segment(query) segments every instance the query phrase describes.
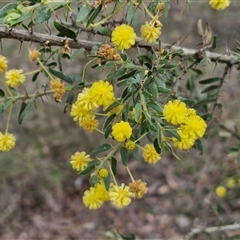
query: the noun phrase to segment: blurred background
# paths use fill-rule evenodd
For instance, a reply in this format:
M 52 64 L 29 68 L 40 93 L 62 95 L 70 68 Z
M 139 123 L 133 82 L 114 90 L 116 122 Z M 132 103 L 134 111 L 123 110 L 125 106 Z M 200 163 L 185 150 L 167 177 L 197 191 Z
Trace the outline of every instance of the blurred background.
M 204 148 L 202 156 L 197 150 L 192 149 L 186 152 L 176 151 L 182 161 L 177 161 L 167 152 L 162 153 L 162 160 L 153 167 L 142 162 L 130 161 L 130 167 L 136 179 L 140 178 L 147 182 L 149 190 L 146 196 L 142 199 L 133 201 L 127 208 L 117 209 L 107 202 L 100 210 L 91 211 L 84 207 L 81 199 L 84 191 L 89 187 L 88 176 L 79 177 L 71 168 L 69 161 L 71 155 L 77 151 L 83 151 L 90 152 L 95 146 L 103 141 L 98 134 L 89 134 L 77 126 L 69 115 L 69 111 L 64 115 L 64 103 L 57 103 L 50 97 L 37 100 L 37 109 L 32 111 L 19 126 L 17 119 L 20 103 L 15 107 L 11 118 L 10 131 L 17 136 L 17 143 L 14 149 L 8 153 L 0 153 L 0 239 L 107 239 L 106 232 L 116 229 L 124 235 L 134 233 L 137 239 L 180 239 L 193 228 L 233 224 L 239 221 L 240 213 L 240 184 L 236 182 L 240 175 L 240 168 L 239 157 L 229 153 L 228 149 L 237 145 L 239 141 L 228 132 L 211 123 L 209 127 L 208 137 L 202 140 Z M 191 9 L 182 1 L 173 1 L 168 20 L 160 19 L 163 25 L 161 38 L 163 42 L 172 43 L 180 39 L 182 47 L 199 48 L 198 44 L 202 39 L 197 34 L 197 22 L 199 18 L 210 24 L 214 35 L 218 36 L 217 52 L 225 54 L 227 49 L 235 51 L 240 39 L 239 24 L 239 9 L 240 5 L 238 1 L 232 1 L 231 6 L 223 11 L 215 11 L 209 6 L 208 1 L 196 1 Z M 234 126 L 240 127 L 240 90 L 239 72 L 233 67 L 224 84 L 219 100 L 223 105 L 223 111 L 217 110 L 215 116 L 224 126 L 234 131 Z M 28 49 L 39 48 L 37 44 L 23 43 L 22 48 L 19 41 L 2 39 L 2 54 L 8 58 L 10 68 L 21 68 L 26 72 L 36 69 L 35 63 L 29 62 L 28 57 Z M 68 73 L 81 75 L 86 58 L 82 57 L 73 62 L 68 61 L 64 62 L 64 70 Z M 240 230 L 225 234 L 218 233 L 207 235 L 200 234 L 193 239 L 240 239 Z M 43 89 L 42 84 L 49 82 L 42 74 L 36 83 L 32 83 L 29 75 L 25 89 L 29 93 Z M 221 76 L 224 66 L 210 63 L 208 67 L 203 69 L 204 77 Z M 220 185 L 226 185 L 229 193 L 223 198 L 219 198 L 215 193 L 215 188 Z M 128 184 L 129 178 L 126 172 L 120 169 L 117 178 Z M 7 113 L 0 116 L 0 131 L 4 131 L 7 118 Z M 98 80 L 102 77 L 100 72 L 96 79 L 96 72 L 88 72 L 88 77 Z M 235 179 L 236 186 L 227 186 L 229 179 Z M 135 22 L 136 26 L 140 23 L 136 17 Z M 22 87 L 21 94 L 26 91 Z M 6 3 L 0 3 L 1 8 Z M 82 35 L 78 37 L 88 39 Z M 39 31 L 44 32 L 43 27 Z M 182 81 L 186 81 L 187 75 Z

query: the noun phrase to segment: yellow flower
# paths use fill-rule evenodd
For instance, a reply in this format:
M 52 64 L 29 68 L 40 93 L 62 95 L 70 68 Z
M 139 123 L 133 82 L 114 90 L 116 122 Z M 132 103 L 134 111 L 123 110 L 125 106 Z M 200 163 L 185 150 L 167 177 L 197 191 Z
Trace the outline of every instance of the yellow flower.
M 75 102 L 71 107 L 70 116 L 72 116 L 74 121 L 79 123 L 81 126 L 81 121 L 82 123 L 85 119 L 89 119 L 94 117 L 93 113 L 84 108 L 85 107 L 81 104 L 77 104 L 77 102 Z
M 16 139 L 14 135 L 9 133 L 6 133 L 4 134 L 0 132 L 0 151 L 8 151 L 14 147 L 15 145 Z
M 154 144 L 146 144 L 144 147 L 142 156 L 143 156 L 144 159 L 147 163 L 154 164 L 157 162 L 161 159 L 161 157 L 156 151 L 153 145 Z
M 82 171 L 86 168 L 88 164 L 91 160 L 90 156 L 85 153 L 87 152 L 76 152 L 75 154 L 71 156 L 71 160 L 70 163 L 71 164 L 73 169 L 77 171 Z
M 8 62 L 6 58 L 4 56 L 0 55 L 0 73 L 4 72 L 7 68 L 7 64 Z
M 103 178 L 106 178 L 107 177 L 109 173 L 107 169 L 105 168 L 101 168 L 98 173 L 99 176 Z
M 141 181 L 140 179 L 136 181 L 129 184 L 130 190 L 131 193 L 132 191 L 134 198 L 141 198 L 145 193 L 146 195 L 147 190 L 147 186 L 146 188 L 147 183 L 142 181 L 142 179 Z
M 132 129 L 129 123 L 127 122 L 122 121 L 120 122 L 115 124 L 112 128 L 112 134 L 115 140 L 117 140 L 119 142 L 123 142 L 127 139 L 129 139 L 132 133 Z
M 100 200 L 101 198 L 104 201 L 108 201 L 110 200 L 109 193 L 106 189 L 105 186 L 104 181 L 102 180 L 96 184 L 95 184 L 94 188 L 95 186 L 95 190 Z
M 123 24 L 115 28 L 112 34 L 111 40 L 116 47 L 121 50 L 128 49 L 133 45 L 135 44 L 136 39 L 136 35 L 133 28 L 132 27 L 125 24 Z
M 187 134 L 188 134 L 190 138 L 195 138 L 195 139 L 203 137 L 204 133 L 205 135 L 206 128 L 207 126 L 205 122 L 201 117 L 197 115 L 192 115 L 194 116 L 189 116 L 189 117 L 185 119 L 185 121 L 183 125 L 181 125 L 181 129 Z
M 61 102 L 62 95 L 64 94 L 65 90 L 65 85 L 64 83 L 59 80 L 61 79 L 55 79 L 50 81 L 50 86 L 53 91 L 54 91 L 54 95 L 53 96 L 56 101 L 57 102 Z
M 129 150 L 133 150 L 134 149 L 136 145 L 135 142 L 129 140 L 129 141 L 126 142 L 126 148 Z
M 42 54 L 40 52 L 35 49 L 32 51 L 30 50 L 29 55 L 29 59 L 30 61 L 34 61 Z
M 94 187 L 90 187 L 90 189 L 85 191 L 83 197 L 83 202 L 85 206 L 92 210 L 95 210 L 101 207 L 104 202 L 102 198 L 102 194 L 99 194 L 99 191 Z
M 180 135 L 181 139 L 181 141 L 177 140 L 179 139 L 173 138 L 172 139 L 175 147 L 177 147 L 181 150 L 186 150 L 192 147 L 193 146 L 196 139 L 197 138 L 193 138 L 189 137 L 189 135 L 180 128 L 178 128 L 178 134 Z
M 210 0 L 209 4 L 210 4 L 213 9 L 218 10 L 222 10 L 224 9 L 230 5 L 230 1 L 228 0 Z
M 17 70 L 19 69 L 15 69 L 7 71 L 5 75 L 6 79 L 7 79 L 6 84 L 12 87 L 16 87 L 20 85 L 21 83 L 25 82 L 26 78 L 23 74 L 23 70 L 21 69 Z
M 82 119 L 82 121 L 79 121 L 79 125 L 89 132 L 91 132 L 89 133 L 93 132 L 93 130 L 97 128 L 99 124 L 99 121 L 95 119 L 95 116 L 91 116 L 93 117 L 87 117 Z
M 232 178 L 230 178 L 227 182 L 227 186 L 230 188 L 232 188 L 236 186 L 236 181 Z
M 224 186 L 221 186 L 217 187 L 215 191 L 217 195 L 217 196 L 222 197 L 226 196 L 227 192 L 227 190 Z
M 159 37 L 161 33 L 161 31 L 160 27 L 155 27 L 151 25 L 147 22 L 146 21 L 145 25 L 142 25 L 140 30 L 141 34 L 141 36 L 145 42 L 151 43 L 156 42 L 156 41 Z
M 95 99 L 91 91 L 90 92 L 90 88 L 84 88 L 82 92 L 78 94 L 77 103 L 77 104 L 81 104 L 83 107 L 84 108 L 89 111 L 90 110 L 94 110 L 99 106 L 96 101 L 96 96 Z
M 109 193 L 110 201 L 112 201 L 113 204 L 118 207 L 121 208 L 130 204 L 131 203 L 131 199 L 132 193 L 131 194 L 129 186 L 125 186 L 122 182 L 121 186 L 118 186 L 114 185 L 110 187 Z
M 178 100 L 173 100 L 175 101 L 170 101 L 166 104 L 165 105 L 163 109 L 163 114 L 167 122 L 169 122 L 175 125 L 180 124 L 184 122 L 188 113 L 188 110 L 185 103 Z
M 196 115 L 196 110 L 192 108 L 188 108 L 190 109 L 187 109 L 187 115 L 190 116 Z
M 109 106 L 109 102 L 112 102 L 114 99 L 113 86 L 106 81 L 100 80 L 100 81 L 93 83 L 93 84 L 90 89 L 90 94 L 94 100 L 98 105 Z

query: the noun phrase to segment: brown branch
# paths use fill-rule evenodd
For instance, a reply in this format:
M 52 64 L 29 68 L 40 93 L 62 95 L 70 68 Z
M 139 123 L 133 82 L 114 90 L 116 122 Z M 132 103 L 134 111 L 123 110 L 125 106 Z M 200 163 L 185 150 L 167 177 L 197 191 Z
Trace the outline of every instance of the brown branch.
M 15 39 L 21 41 L 43 43 L 41 44 L 46 44 L 49 46 L 63 46 L 66 39 L 66 37 L 58 37 L 54 35 L 43 34 L 34 32 L 30 33 L 24 30 L 13 29 L 7 32 L 5 26 L 0 26 L 0 40 L 5 38 L 8 39 Z M 195 58 L 196 60 L 201 61 L 205 55 L 213 62 L 223 63 L 231 65 L 231 61 L 234 56 L 227 54 L 221 54 L 205 51 L 207 49 L 200 49 L 200 50 L 185 48 L 179 46 L 163 43 L 160 45 L 164 48 L 168 48 L 172 51 L 177 51 L 181 50 L 183 52 L 178 55 L 184 57 L 191 56 Z M 74 49 L 78 49 L 83 48 L 87 50 L 91 50 L 93 46 L 97 44 L 101 44 L 101 42 L 96 42 L 79 39 L 73 40 L 68 38 L 68 43 L 70 48 Z M 148 49 L 152 48 L 156 50 L 159 50 L 158 44 L 155 43 L 151 44 L 145 43 L 142 39 L 138 37 L 136 43 L 136 47 Z

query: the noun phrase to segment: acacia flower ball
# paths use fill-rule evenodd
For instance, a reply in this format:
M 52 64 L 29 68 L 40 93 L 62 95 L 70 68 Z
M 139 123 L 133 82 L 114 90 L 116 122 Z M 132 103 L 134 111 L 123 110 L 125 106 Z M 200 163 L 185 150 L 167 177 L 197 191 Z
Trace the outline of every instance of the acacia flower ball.
M 102 195 L 100 194 L 99 193 L 95 187 L 90 187 L 90 189 L 85 191 L 83 197 L 83 201 L 84 205 L 90 209 L 91 210 L 95 210 L 101 207 L 103 203 Z
M 105 168 L 103 168 L 99 170 L 98 175 L 103 178 L 104 178 L 108 177 L 109 173 L 107 169 Z
M 132 193 L 131 194 L 129 186 L 125 186 L 122 182 L 121 186 L 118 186 L 114 185 L 110 187 L 109 193 L 110 201 L 112 201 L 113 204 L 118 207 L 121 208 L 130 204 L 131 203 L 131 199 Z
M 141 26 L 140 33 L 141 31 L 141 36 L 145 42 L 151 43 L 156 42 L 156 41 L 159 37 L 161 33 L 160 28 L 161 27 L 155 27 L 151 25 L 147 22 L 145 24 Z
M 179 136 L 181 137 L 181 141 L 180 141 L 176 138 L 174 138 L 172 139 L 175 147 L 179 148 L 181 150 L 186 150 L 192 147 L 193 146 L 196 139 L 195 137 L 193 138 L 189 137 L 188 133 L 185 132 L 179 128 L 178 131 Z
M 23 70 L 21 69 L 12 69 L 14 70 L 10 70 L 5 73 L 6 80 L 7 78 L 6 84 L 12 87 L 16 87 L 23 83 L 24 81 L 25 83 L 26 78 L 23 73 Z
M 167 122 L 169 122 L 175 125 L 180 124 L 184 122 L 188 114 L 188 110 L 185 103 L 178 100 L 173 100 L 175 101 L 170 101 L 166 104 L 165 105 L 163 109 L 163 114 Z
M 76 152 L 75 154 L 71 156 L 71 159 L 70 164 L 71 164 L 73 169 L 77 171 L 83 171 L 91 160 L 90 156 L 85 153 L 87 152 Z
M 145 162 L 149 163 L 150 164 L 154 164 L 160 160 L 161 158 L 161 157 L 156 151 L 153 145 L 154 144 L 146 144 L 144 147 L 142 156 L 143 156 Z
M 217 187 L 215 191 L 217 195 L 217 196 L 222 197 L 226 196 L 227 192 L 227 190 L 224 186 L 221 186 Z
M 224 9 L 230 5 L 230 1 L 228 0 L 210 0 L 209 4 L 210 4 L 213 9 L 218 10 L 222 10 Z
M 0 151 L 8 151 L 14 147 L 15 145 L 16 139 L 14 135 L 9 133 L 6 133 L 4 134 L 0 132 Z
M 125 145 L 128 150 L 133 150 L 134 149 L 136 145 L 135 142 L 134 142 L 130 140 L 126 142 L 126 145 Z
M 146 195 L 148 188 L 147 190 L 146 184 L 147 186 L 147 183 L 142 181 L 141 179 L 138 180 L 129 184 L 130 189 L 130 193 L 131 192 L 133 193 L 133 197 L 136 198 L 141 198 L 145 193 Z
M 30 61 L 34 61 L 42 54 L 40 52 L 35 49 L 32 51 L 30 50 L 29 55 L 29 59 Z
M 115 124 L 112 128 L 112 134 L 115 140 L 117 140 L 119 142 L 123 142 L 127 139 L 129 139 L 132 133 L 132 129 L 129 123 L 127 122 L 122 121 L 120 122 Z
M 112 33 L 112 35 L 111 40 L 116 47 L 121 50 L 132 48 L 130 47 L 135 44 L 136 39 L 136 35 L 133 28 L 132 27 L 125 24 L 119 25 L 121 26 L 116 27 Z
M 8 61 L 7 60 L 4 56 L 0 55 L 0 74 L 6 70 L 7 69 L 7 65 Z

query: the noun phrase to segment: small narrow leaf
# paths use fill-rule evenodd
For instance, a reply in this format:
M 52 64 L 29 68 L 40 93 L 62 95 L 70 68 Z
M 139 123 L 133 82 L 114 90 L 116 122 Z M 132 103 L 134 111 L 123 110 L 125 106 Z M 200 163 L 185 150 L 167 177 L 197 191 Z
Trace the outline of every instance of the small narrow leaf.
M 120 150 L 121 157 L 123 165 L 127 166 L 128 164 L 128 151 L 126 147 L 121 147 Z
M 58 71 L 55 70 L 51 68 L 49 68 L 50 73 L 51 73 L 55 76 L 71 84 L 73 84 L 73 80 L 71 76 L 71 75 Z
M 74 61 L 74 60 L 85 52 L 85 49 L 83 48 L 81 48 L 79 49 L 72 54 L 70 59 L 72 60 L 70 61 Z
M 0 97 L 4 97 L 5 96 L 5 92 L 1 89 L 0 90 Z
M 133 19 L 136 11 L 136 7 L 131 3 L 133 2 L 129 2 L 128 5 L 127 9 L 127 13 L 126 20 L 129 25 L 131 25 Z
M 76 39 L 77 35 L 75 32 L 61 24 L 55 21 L 54 20 L 54 25 L 57 30 L 64 36 L 68 37 L 72 39 Z
M 219 85 L 212 85 L 202 90 L 201 93 L 205 93 L 215 90 L 219 88 Z
M 108 117 L 103 125 L 103 129 L 107 129 L 106 128 L 116 116 L 116 114 L 113 114 Z
M 203 80 L 199 81 L 200 84 L 204 85 L 205 84 L 209 84 L 215 82 L 220 81 L 223 79 L 220 77 L 213 77 L 215 78 L 210 78 Z
M 21 109 L 20 107 L 20 112 L 18 118 L 18 123 L 21 124 L 23 120 L 26 116 L 35 106 L 35 100 L 32 100 L 27 103 L 23 102 L 22 101 Z
M 96 18 L 100 12 L 102 8 L 102 3 L 97 7 L 98 8 L 94 10 L 89 18 L 89 19 L 86 26 L 87 28 L 90 24 L 94 23 L 93 22 Z
M 135 108 L 134 118 L 136 122 L 138 122 L 141 116 L 141 112 L 142 106 L 140 102 L 139 102 L 135 105 L 134 109 Z
M 74 100 L 74 92 L 70 91 L 72 92 L 69 92 L 66 102 L 67 103 L 71 105 L 72 105 L 72 104 Z
M 84 20 L 88 15 L 90 13 L 91 9 L 88 5 L 84 4 L 80 7 L 80 8 L 77 15 L 76 22 L 80 22 Z
M 111 168 L 114 175 L 115 177 L 117 173 L 117 160 L 113 157 L 112 156 L 111 163 Z
M 134 74 L 138 71 L 136 70 L 132 70 L 134 71 L 131 71 L 125 74 L 118 78 L 118 81 L 128 78 L 134 75 L 136 75 Z
M 103 144 L 99 146 L 98 146 L 95 148 L 93 150 L 90 154 L 94 155 L 100 153 L 110 150 L 112 148 L 111 145 L 107 144 Z
M 94 170 L 95 169 L 95 165 L 93 164 L 89 164 L 84 170 L 79 173 L 80 175 L 84 175 Z

